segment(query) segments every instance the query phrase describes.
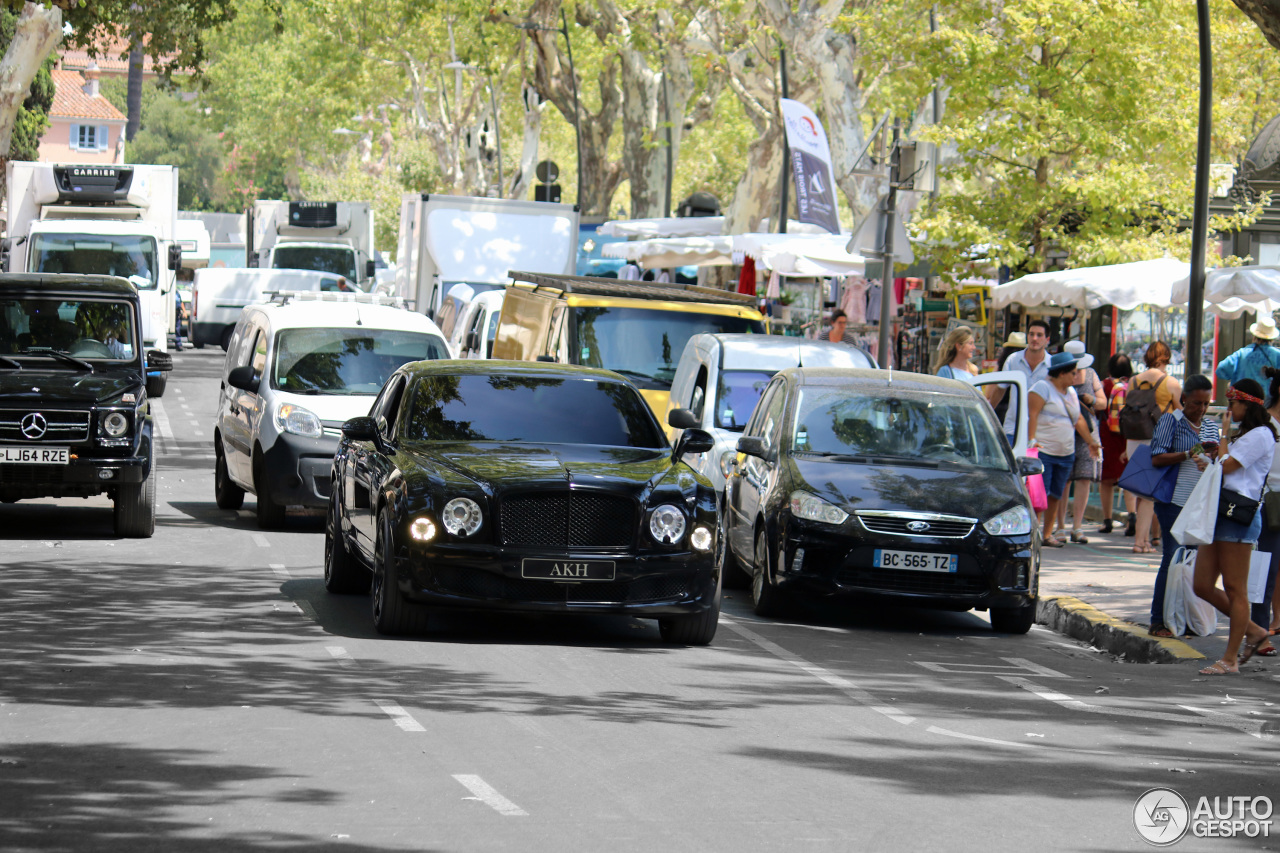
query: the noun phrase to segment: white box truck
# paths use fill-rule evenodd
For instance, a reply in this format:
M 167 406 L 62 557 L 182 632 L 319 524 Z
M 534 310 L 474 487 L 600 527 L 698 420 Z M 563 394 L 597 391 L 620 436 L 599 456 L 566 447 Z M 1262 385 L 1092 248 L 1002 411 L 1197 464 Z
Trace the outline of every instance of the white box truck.
M 398 243 L 395 294 L 414 301 L 417 310 L 435 319 L 441 310 L 445 295 L 455 283 L 469 283 L 475 292 L 503 289 L 511 270 L 568 275 L 575 271 L 579 222 L 577 205 L 556 203 L 407 192 L 402 198 Z
M 219 345 L 226 351 L 236 322 L 247 305 L 269 301 L 271 293 L 315 291 L 341 291 L 342 276 L 306 270 L 269 270 L 246 268 L 207 268 L 195 270 L 190 312 L 190 336 L 193 347 L 202 348 L 207 344 Z
M 285 201 L 257 200 L 251 209 L 248 233 L 252 242 L 248 248 L 249 266 L 267 269 L 302 269 L 344 276 L 363 290 L 369 290 L 375 275 L 374 258 L 374 215 L 370 204 L 361 202 Z
M 63 164 L 10 161 L 7 168 L 7 206 L 6 271 L 118 275 L 131 281 L 138 290 L 143 318 L 144 347 L 167 352 L 167 334 L 174 326 L 176 274 L 182 263 L 182 251 L 176 237 L 178 168 L 168 165 Z M 164 391 L 165 373 L 148 372 L 148 394 L 159 397 Z

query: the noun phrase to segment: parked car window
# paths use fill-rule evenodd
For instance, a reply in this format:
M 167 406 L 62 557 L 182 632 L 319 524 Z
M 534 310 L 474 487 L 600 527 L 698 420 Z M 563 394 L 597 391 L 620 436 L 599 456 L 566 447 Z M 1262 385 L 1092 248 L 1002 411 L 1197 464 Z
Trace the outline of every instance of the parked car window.
M 573 345 L 578 349 L 576 363 L 618 371 L 633 378 L 643 378 L 670 385 L 687 342 L 693 335 L 701 333 L 764 333 L 760 321 L 743 318 L 681 311 L 596 306 L 592 307 L 578 306 L 572 312 Z
M 496 375 L 433 375 L 417 380 L 403 435 L 410 440 L 437 441 L 488 441 L 577 444 L 655 448 L 667 446 L 664 438 L 642 397 L 629 385 L 590 378 L 575 378 Z
M 741 370 L 721 371 L 718 378 L 716 396 L 716 426 L 730 431 L 742 431 L 760 399 L 772 376 L 771 372 Z
M 316 328 L 284 329 L 278 333 L 272 383 L 273 387 L 283 391 L 304 394 L 349 395 L 376 395 L 391 374 L 403 364 L 414 361 L 449 357 L 438 336 L 410 331 L 370 329 Z
M 795 450 L 825 454 L 883 456 L 974 466 L 997 470 L 1008 470 L 1008 461 L 986 402 L 980 399 L 942 397 L 933 394 L 877 393 L 865 385 L 854 388 L 803 388 L 798 396 L 794 438 Z
M 779 380 L 766 387 L 760 401 L 748 415 L 746 434 L 759 437 L 762 433 L 761 427 L 764 419 L 764 411 L 770 404 L 774 395 L 778 393 L 783 381 Z
M 785 386 L 780 383 L 765 409 L 760 430 L 761 436 L 769 447 L 776 448 L 780 446 L 783 430 L 782 425 L 788 396 L 785 392 Z
M 388 382 L 386 390 L 379 398 L 371 411 L 371 415 L 380 426 L 385 421 L 387 431 L 383 434 L 389 437 L 394 436 L 396 432 L 395 427 L 406 381 L 402 374 Z

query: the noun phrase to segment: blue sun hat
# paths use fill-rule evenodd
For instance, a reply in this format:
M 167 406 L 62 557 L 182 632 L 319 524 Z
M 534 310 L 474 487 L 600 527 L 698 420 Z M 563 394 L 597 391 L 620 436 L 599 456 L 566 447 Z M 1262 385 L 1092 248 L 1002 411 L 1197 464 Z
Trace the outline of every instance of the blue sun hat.
M 1063 351 L 1052 355 L 1049 360 L 1048 371 L 1051 373 L 1059 368 L 1070 366 L 1079 366 L 1080 359 L 1075 354 Z

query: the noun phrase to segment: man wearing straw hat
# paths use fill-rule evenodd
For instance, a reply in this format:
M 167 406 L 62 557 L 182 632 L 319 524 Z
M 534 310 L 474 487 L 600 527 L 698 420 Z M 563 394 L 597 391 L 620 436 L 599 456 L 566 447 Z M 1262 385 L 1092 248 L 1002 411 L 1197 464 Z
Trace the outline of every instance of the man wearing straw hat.
M 1220 384 L 1226 382 L 1228 390 L 1245 378 L 1253 379 L 1263 388 L 1269 387 L 1268 381 L 1262 373 L 1266 367 L 1280 368 L 1280 352 L 1270 343 L 1280 336 L 1275 321 L 1271 316 L 1260 317 L 1248 329 L 1254 341 L 1222 360 L 1217 367 L 1215 375 Z M 1194 364 L 1194 353 L 1189 362 Z

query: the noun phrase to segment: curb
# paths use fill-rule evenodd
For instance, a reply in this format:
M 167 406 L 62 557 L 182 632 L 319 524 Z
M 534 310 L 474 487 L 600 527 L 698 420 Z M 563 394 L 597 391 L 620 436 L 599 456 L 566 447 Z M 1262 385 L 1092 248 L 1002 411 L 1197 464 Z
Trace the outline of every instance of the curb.
M 1145 663 L 1175 663 L 1191 660 L 1203 659 L 1204 655 L 1191 646 L 1177 639 L 1159 638 L 1148 635 L 1145 628 L 1112 616 L 1076 598 L 1065 596 L 1038 599 L 1037 608 L 1037 622 L 1059 633 L 1087 642 L 1111 654 L 1122 655 L 1130 662 Z

